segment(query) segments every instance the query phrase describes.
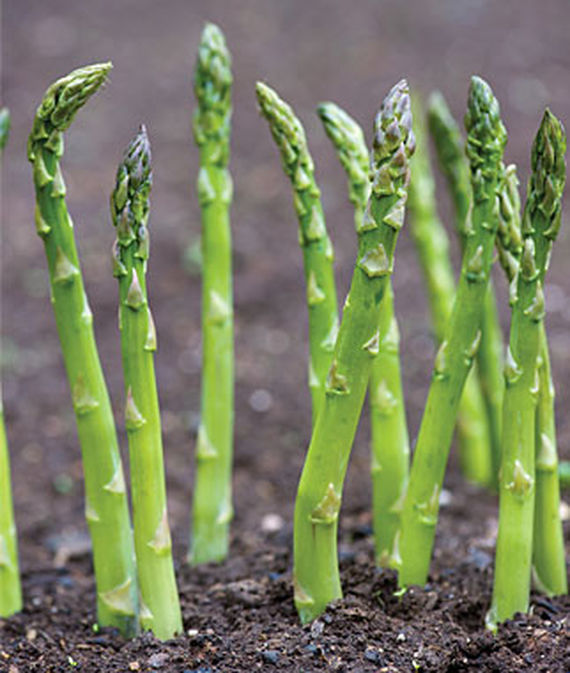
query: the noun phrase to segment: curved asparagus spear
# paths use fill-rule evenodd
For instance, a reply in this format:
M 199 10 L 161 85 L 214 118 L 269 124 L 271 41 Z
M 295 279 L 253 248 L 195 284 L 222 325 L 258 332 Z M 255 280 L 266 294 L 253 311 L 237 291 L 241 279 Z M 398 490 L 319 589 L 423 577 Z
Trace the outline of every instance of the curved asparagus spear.
M 200 170 L 198 178 L 198 196 L 202 212 L 202 374 L 201 419 L 196 449 L 196 471 L 194 491 L 190 562 L 194 564 L 222 560 L 228 555 L 229 525 L 233 515 L 232 496 L 232 474 L 234 399 L 232 259 L 229 211 L 232 195 L 232 181 L 228 170 L 231 105 L 231 59 L 223 35 L 217 26 L 208 23 L 203 32 L 196 65 L 194 88 L 198 104 L 194 117 L 194 137 L 200 149 Z
M 423 276 L 426 283 L 433 325 L 438 346 L 443 342 L 450 317 L 455 295 L 455 281 L 449 253 L 449 242 L 447 234 L 437 212 L 434 181 L 429 158 L 424 112 L 421 108 L 419 98 L 414 97 L 412 101 L 417 147 L 411 165 L 412 175 L 409 191 L 410 232 L 418 255 Z M 459 405 L 457 417 L 457 430 L 460 460 L 463 473 L 469 481 L 485 485 L 492 483 L 492 471 L 489 441 L 489 428 L 485 404 L 475 368 L 468 375 Z
M 513 306 L 509 352 L 505 369 L 506 388 L 504 406 L 499 520 L 492 605 L 486 619 L 490 627 L 528 609 L 531 572 L 535 486 L 535 454 L 536 406 L 540 383 L 537 368 L 544 308 L 543 284 L 552 245 L 560 226 L 561 199 L 565 181 L 565 160 L 566 138 L 560 123 L 547 109 L 534 142 L 531 159 L 531 175 L 522 226 L 523 248 L 517 280 L 517 295 Z M 553 450 L 549 437 L 541 436 L 536 463 L 551 466 Z M 558 486 L 555 471 L 552 486 Z M 548 544 L 544 536 L 540 540 Z
M 154 352 L 156 348 L 156 333 L 148 302 L 145 276 L 149 249 L 149 237 L 147 227 L 151 182 L 150 149 L 145 128 L 141 128 L 129 146 L 118 168 L 115 188 L 111 197 L 111 215 L 118 236 L 113 248 L 113 273 L 119 281 L 119 323 L 126 396 L 125 421 L 129 444 L 134 525 L 134 533 L 140 596 L 140 621 L 143 629 L 152 631 L 158 638 L 167 639 L 180 632 L 182 625 L 171 552 L 171 541 L 167 515 L 160 416 L 154 369 Z
M 333 265 L 333 248 L 327 233 L 320 197 L 320 191 L 315 181 L 313 161 L 309 152 L 303 127 L 291 108 L 267 85 L 257 82 L 256 91 L 261 113 L 268 121 L 272 135 L 281 153 L 283 168 L 291 180 L 294 196 L 294 203 L 299 223 L 299 242 L 302 248 L 309 315 L 309 386 L 311 391 L 313 428 L 314 428 L 324 393 L 327 374 L 330 366 L 338 329 L 338 312 Z
M 490 278 L 482 316 L 481 329 L 481 341 L 477 355 L 477 374 L 482 391 L 487 413 L 492 469 L 490 484 L 497 488 L 500 463 L 500 456 L 502 405 L 504 387 L 503 374 L 503 336 L 499 321 L 495 292 Z M 460 130 L 440 92 L 434 92 L 430 97 L 428 107 L 428 125 L 433 138 L 440 167 L 447 181 L 455 213 L 455 221 L 462 250 L 464 250 L 469 227 L 468 221 L 471 198 L 471 188 L 468 163 L 463 152 L 463 140 Z
M 390 567 L 398 564 L 397 535 L 400 522 L 400 503 L 407 486 L 409 463 L 409 444 L 401 380 L 398 324 L 394 313 L 392 284 L 389 280 L 384 298 L 379 325 L 379 352 L 373 361 L 370 378 L 371 450 L 372 454 L 371 467 L 373 495 L 373 521 L 376 561 L 381 567 Z M 368 176 L 369 155 L 361 128 L 356 121 L 338 106 L 330 102 L 321 104 L 318 108 L 318 113 L 348 177 L 349 197 L 354 206 L 356 231 L 361 229 L 370 191 Z
M 499 105 L 488 85 L 478 77 L 472 77 L 465 120 L 468 133 L 467 152 L 470 159 L 474 200 L 470 232 L 463 257 L 461 276 L 445 338 L 436 357 L 433 376 L 419 432 L 402 519 L 400 585 L 424 584 L 427 579 L 439 507 L 439 499 L 460 396 L 479 343 L 481 317 L 493 255 L 494 242 L 498 225 L 498 191 L 502 155 L 506 139 L 506 132 L 500 118 Z
M 36 228 L 44 243 L 51 283 L 52 302 L 75 412 L 84 468 L 86 497 L 86 516 L 91 536 L 97 591 L 97 611 L 99 624 L 118 627 L 125 635 L 134 635 L 137 627 L 136 576 L 132 535 L 122 467 L 111 406 L 99 359 L 93 331 L 93 319 L 84 288 L 71 220 L 65 202 L 66 189 L 61 172 L 59 161 L 63 153 L 63 132 L 69 127 L 77 111 L 104 82 L 112 64 L 106 63 L 80 68 L 52 84 L 47 90 L 36 114 L 28 144 L 28 158 L 33 164 L 33 174 L 36 193 Z
M 0 390 L 0 618 L 9 616 L 19 611 L 22 606 L 21 586 L 18 562 L 17 539 L 12 500 L 10 462 L 5 427 L 1 394 Z M 7 108 L 1 108 L 0 113 L 0 151 L 3 150 L 8 138 L 10 123 L 10 115 Z
M 379 322 L 382 302 L 393 267 L 394 251 L 399 231 L 403 223 L 409 173 L 408 163 L 414 147 L 407 83 L 403 79 L 388 94 L 375 120 L 372 193 L 358 233 L 358 256 L 349 294 L 345 303 L 342 320 L 326 385 L 324 401 L 316 423 L 298 488 L 294 522 L 294 567 L 295 601 L 301 621 L 306 622 L 318 616 L 329 602 L 342 596 L 337 559 L 337 525 L 343 484 L 350 452 L 368 383 L 372 362 L 379 350 Z

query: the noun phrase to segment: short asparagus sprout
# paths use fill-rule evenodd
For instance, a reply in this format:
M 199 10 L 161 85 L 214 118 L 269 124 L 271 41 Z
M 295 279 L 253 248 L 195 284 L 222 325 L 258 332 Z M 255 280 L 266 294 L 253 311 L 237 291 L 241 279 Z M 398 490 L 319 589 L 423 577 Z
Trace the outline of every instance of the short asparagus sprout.
M 489 482 L 494 488 L 498 488 L 498 476 L 500 465 L 500 456 L 502 405 L 504 386 L 502 371 L 503 365 L 503 336 L 499 321 L 497 305 L 492 279 L 490 279 L 481 322 L 481 341 L 477 354 L 477 366 L 476 373 L 483 395 L 486 411 L 489 434 L 489 446 L 492 470 Z M 462 251 L 465 247 L 469 230 L 469 212 L 471 200 L 471 188 L 469 166 L 463 150 L 463 139 L 459 128 L 441 93 L 435 91 L 430 97 L 428 105 L 428 123 L 430 132 L 433 139 L 439 164 L 447 182 L 455 213 L 455 223 Z M 470 384 L 469 379 L 475 376 L 471 373 L 466 384 L 466 390 Z
M 129 445 L 134 523 L 134 535 L 140 596 L 140 622 L 143 629 L 152 631 L 158 638 L 167 639 L 182 631 L 182 623 L 171 551 L 171 540 L 167 514 L 159 404 L 154 371 L 154 352 L 157 348 L 156 333 L 147 295 L 146 272 L 149 249 L 149 236 L 147 226 L 149 211 L 149 194 L 152 182 L 150 148 L 144 125 L 129 146 L 118 168 L 115 188 L 111 197 L 111 213 L 117 236 L 113 249 L 113 273 L 119 283 L 119 324 L 126 397 L 125 422 Z
M 373 360 L 379 350 L 379 324 L 382 302 L 393 268 L 395 247 L 399 232 L 403 224 L 409 177 L 409 159 L 415 147 L 407 83 L 403 79 L 389 92 L 375 120 L 374 149 L 372 164 L 372 191 L 358 235 L 359 240 L 357 260 L 327 380 L 324 399 L 313 433 L 299 485 L 295 507 L 294 530 L 294 572 L 295 602 L 301 621 L 306 622 L 318 616 L 329 602 L 342 596 L 337 560 L 337 527 L 343 484 L 351 448 L 369 380 Z
M 412 174 L 409 191 L 410 232 L 413 239 L 426 285 L 434 330 L 438 346 L 443 342 L 451 313 L 456 290 L 453 270 L 449 253 L 449 238 L 437 211 L 435 185 L 430 162 L 424 111 L 419 97 L 414 97 L 412 102 L 417 145 L 416 152 L 411 163 Z M 457 437 L 462 472 L 469 481 L 484 485 L 492 483 L 492 471 L 487 413 L 476 369 L 472 369 L 467 378 L 459 406 L 457 417 Z
M 84 467 L 86 498 L 85 513 L 91 535 L 97 592 L 97 612 L 99 625 L 116 627 L 125 635 L 133 635 L 137 630 L 137 586 L 133 542 L 126 492 L 112 409 L 99 358 L 93 330 L 93 318 L 84 288 L 72 222 L 67 210 L 65 199 L 66 189 L 59 162 L 63 152 L 63 132 L 69 127 L 77 111 L 103 84 L 111 67 L 110 62 L 79 68 L 50 86 L 37 110 L 28 144 L 28 158 L 32 162 L 36 197 L 36 230 L 44 243 L 50 277 L 52 302 L 74 408 Z
M 267 120 L 274 139 L 280 151 L 284 170 L 291 180 L 295 208 L 299 224 L 299 242 L 302 247 L 309 319 L 309 356 L 308 379 L 311 393 L 313 428 L 316 422 L 325 391 L 327 375 L 331 364 L 338 330 L 338 310 L 333 265 L 333 247 L 327 232 L 320 197 L 320 191 L 315 180 L 314 167 L 302 125 L 289 105 L 282 100 L 272 88 L 258 81 L 256 91 L 261 113 Z
M 502 455 L 498 533 L 492 605 L 487 617 L 487 624 L 492 628 L 519 612 L 528 611 L 533 545 L 533 520 L 535 516 L 535 458 L 543 473 L 542 478 L 549 480 L 547 488 L 554 488 L 558 496 L 556 473 L 557 464 L 556 451 L 548 431 L 553 425 L 553 417 L 549 418 L 540 436 L 536 435 L 536 421 L 544 411 L 536 410 L 541 381 L 537 367 L 543 334 L 544 306 L 543 285 L 553 243 L 558 233 L 561 220 L 561 202 L 566 176 L 565 159 L 566 137 L 561 123 L 547 110 L 544 115 L 532 148 L 530 178 L 522 225 L 523 246 L 517 278 L 517 294 L 513 305 L 509 351 L 505 368 L 506 389 L 504 403 Z M 544 492 L 542 506 L 548 510 L 548 516 L 539 516 L 538 542 L 546 546 L 539 550 L 535 542 L 535 570 L 540 569 L 539 580 L 557 583 L 560 559 L 552 559 L 548 553 L 555 550 L 560 526 L 557 512 L 549 510 L 553 502 Z M 542 385 L 548 388 L 550 384 L 548 375 L 543 372 Z M 551 400 L 546 398 L 546 403 L 550 409 Z
M 196 471 L 194 491 L 191 542 L 189 561 L 194 564 L 223 560 L 228 554 L 230 522 L 233 516 L 232 489 L 233 426 L 234 420 L 234 361 L 232 255 L 229 210 L 232 198 L 232 181 L 228 169 L 231 108 L 231 59 L 222 32 L 214 24 L 207 24 L 203 32 L 195 70 L 194 89 L 198 105 L 194 115 L 194 136 L 200 151 L 200 167 L 197 186 L 202 215 L 201 249 L 202 293 L 202 381 L 201 418 L 196 447 Z
M 22 606 L 21 586 L 18 561 L 17 540 L 12 501 L 10 464 L 2 402 L 0 390 L 0 618 L 7 617 L 19 611 Z M 8 137 L 10 125 L 10 115 L 7 108 L 0 108 L 0 151 L 4 149 Z
M 489 85 L 478 77 L 472 77 L 465 120 L 468 135 L 467 153 L 470 160 L 473 196 L 473 204 L 469 235 L 463 258 L 461 275 L 445 337 L 436 356 L 432 380 L 418 435 L 403 512 L 400 550 L 402 559 L 399 577 L 399 585 L 426 584 L 439 510 L 439 500 L 460 397 L 479 345 L 481 317 L 493 258 L 494 242 L 498 226 L 498 193 L 506 131 L 500 119 L 499 105 Z
M 379 351 L 373 362 L 370 376 L 369 395 L 371 422 L 371 468 L 373 501 L 372 508 L 376 563 L 382 567 L 393 567 L 398 565 L 399 559 L 397 538 L 400 522 L 400 505 L 407 486 L 409 463 L 409 443 L 400 369 L 399 330 L 395 314 L 392 284 L 389 280 L 383 303 L 379 325 Z M 349 197 L 354 206 L 356 231 L 361 229 L 370 191 L 368 175 L 370 161 L 362 130 L 356 121 L 336 104 L 329 102 L 320 104 L 318 111 L 326 132 L 334 146 L 348 179 Z

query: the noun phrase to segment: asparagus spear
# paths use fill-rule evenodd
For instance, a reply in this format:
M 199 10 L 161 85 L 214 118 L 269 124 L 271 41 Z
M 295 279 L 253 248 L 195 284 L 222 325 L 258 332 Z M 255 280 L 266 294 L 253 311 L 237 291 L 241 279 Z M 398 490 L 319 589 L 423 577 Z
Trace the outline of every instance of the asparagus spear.
M 533 573 L 537 586 L 545 593 L 552 595 L 566 594 L 568 590 L 562 525 L 559 513 L 560 503 L 560 486 L 558 478 L 558 462 L 554 405 L 555 392 L 552 378 L 548 342 L 543 320 L 540 324 L 538 371 L 539 388 L 536 421 L 536 484 L 533 545 Z M 550 180 L 537 185 L 534 193 L 536 200 L 530 207 L 528 216 L 534 229 L 533 236 L 540 269 L 540 280 L 544 284 L 544 277 L 549 261 L 552 244 L 557 235 L 560 224 L 561 200 L 565 182 L 566 172 L 565 160 L 566 138 L 564 128 L 557 118 L 547 109 L 535 144 L 533 161 L 537 169 L 550 174 Z
M 129 444 L 134 522 L 134 534 L 140 595 L 140 621 L 143 629 L 152 631 L 158 638 L 167 639 L 182 631 L 182 623 L 171 552 L 171 540 L 167 514 L 159 404 L 154 371 L 154 352 L 157 346 L 155 328 L 149 305 L 145 278 L 149 251 L 149 236 L 147 226 L 149 211 L 149 195 L 152 181 L 150 147 L 145 129 L 143 125 L 128 147 L 117 171 L 116 185 L 111 197 L 111 215 L 118 236 L 113 248 L 113 273 L 119 283 L 119 323 L 126 396 L 125 421 Z
M 373 495 L 373 520 L 376 560 L 379 566 L 388 567 L 398 564 L 396 537 L 400 522 L 400 503 L 407 486 L 409 459 L 409 444 L 401 380 L 398 324 L 394 313 L 392 282 L 388 281 L 379 323 L 379 352 L 373 361 L 370 378 L 371 449 L 372 453 L 371 468 Z M 368 176 L 369 156 L 362 131 L 357 122 L 338 106 L 331 102 L 319 105 L 318 113 L 343 165 L 348 177 L 349 197 L 354 206 L 356 231 L 362 228 L 364 214 L 370 191 Z
M 63 152 L 63 132 L 69 127 L 76 113 L 104 82 L 111 67 L 110 62 L 78 69 L 51 85 L 47 90 L 36 114 L 28 144 L 28 158 L 33 164 L 33 174 L 36 193 L 36 230 L 44 242 L 51 283 L 52 302 L 75 412 L 84 468 L 86 496 L 86 517 L 91 535 L 97 591 L 97 614 L 100 625 L 118 627 L 124 635 L 133 635 L 137 628 L 137 614 L 136 576 L 132 535 L 122 467 L 111 406 L 99 359 L 93 331 L 93 319 L 84 288 L 71 220 L 65 202 L 66 189 L 59 162 Z
M 502 404 L 504 385 L 502 372 L 503 354 L 503 336 L 499 321 L 494 289 L 490 278 L 482 316 L 481 329 L 481 341 L 477 354 L 477 372 L 487 413 L 492 469 L 490 482 L 494 487 L 498 487 L 498 475 L 500 464 L 500 455 Z M 430 96 L 428 108 L 428 121 L 430 132 L 433 138 L 440 167 L 447 181 L 454 208 L 456 225 L 462 250 L 465 249 L 469 227 L 468 221 L 471 198 L 471 189 L 468 164 L 463 153 L 463 140 L 458 126 L 450 111 L 444 98 L 438 91 Z
M 565 160 L 566 139 L 561 123 L 547 109 L 533 144 L 531 159 L 531 173 L 522 225 L 523 248 L 517 280 L 517 294 L 513 305 L 509 351 L 505 368 L 506 389 L 504 404 L 502 457 L 498 532 L 492 605 L 486 619 L 490 627 L 528 609 L 530 584 L 535 490 L 535 460 L 537 404 L 540 382 L 537 365 L 541 342 L 541 326 L 544 316 L 543 284 L 553 242 L 560 227 L 561 199 L 565 181 Z M 555 450 L 543 426 L 538 448 L 537 463 L 542 463 L 544 479 L 549 477 L 543 467 L 556 468 Z M 548 512 L 555 526 L 541 532 L 537 542 L 546 544 L 547 548 L 538 551 L 549 580 L 548 533 L 557 534 L 557 513 Z M 556 470 L 548 486 L 557 488 Z M 542 504 L 548 508 L 549 502 L 546 497 Z M 550 381 L 542 382 L 548 387 Z
M 437 212 L 434 181 L 431 169 L 427 144 L 425 119 L 419 98 L 413 97 L 413 104 L 417 147 L 412 163 L 412 176 L 409 191 L 410 232 L 416 248 L 427 289 L 436 339 L 439 345 L 443 342 L 450 317 L 455 293 L 455 281 L 449 253 L 449 242 L 447 234 Z M 457 418 L 457 431 L 461 466 L 466 479 L 487 486 L 492 480 L 492 470 L 489 443 L 489 428 L 486 409 L 475 367 L 468 375 L 459 406 Z
M 196 450 L 196 466 L 190 560 L 194 564 L 222 560 L 228 555 L 229 525 L 233 515 L 232 498 L 232 469 L 234 402 L 234 356 L 231 242 L 229 211 L 232 195 L 232 181 L 228 170 L 232 80 L 231 59 L 222 32 L 214 24 L 207 24 L 204 29 L 196 63 L 194 89 L 198 104 L 194 117 L 194 136 L 200 151 L 200 169 L 198 179 L 198 196 L 202 212 L 202 378 L 201 419 Z
M 315 181 L 313 160 L 310 155 L 303 127 L 291 108 L 267 85 L 257 82 L 256 91 L 261 113 L 268 121 L 272 135 L 280 151 L 284 170 L 291 180 L 295 207 L 299 224 L 299 242 L 302 246 L 309 318 L 309 385 L 311 393 L 313 428 L 316 422 L 326 385 L 326 379 L 332 360 L 332 354 L 338 330 L 338 312 L 333 265 L 333 248 L 327 233 L 320 197 L 320 191 Z
M 427 578 L 439 508 L 439 499 L 460 396 L 479 344 L 481 318 L 493 256 L 494 241 L 498 226 L 498 191 L 502 155 L 506 139 L 506 132 L 500 118 L 499 105 L 487 83 L 478 77 L 472 77 L 465 122 L 468 133 L 467 152 L 471 167 L 473 195 L 473 207 L 470 231 L 464 253 L 460 280 L 445 337 L 436 357 L 433 376 L 418 436 L 402 518 L 400 585 L 424 584 Z
M 19 573 L 16 529 L 15 525 L 11 492 L 10 465 L 1 394 L 0 395 L 0 617 L 7 617 L 19 611 L 22 606 L 21 586 Z M 0 152 L 3 150 L 8 138 L 10 123 L 10 115 L 7 108 L 0 108 Z
M 350 291 L 344 306 L 343 318 L 334 350 L 333 361 L 328 375 L 323 403 L 315 425 L 298 489 L 294 521 L 294 568 L 295 602 L 301 621 L 306 622 L 318 616 L 329 602 L 342 596 L 337 559 L 337 525 L 343 484 L 350 452 L 368 383 L 372 362 L 380 348 L 378 327 L 382 302 L 393 267 L 394 250 L 399 231 L 403 223 L 409 173 L 408 163 L 414 147 L 407 83 L 403 79 L 388 93 L 375 120 L 374 152 L 372 166 L 372 191 L 358 234 L 358 254 Z

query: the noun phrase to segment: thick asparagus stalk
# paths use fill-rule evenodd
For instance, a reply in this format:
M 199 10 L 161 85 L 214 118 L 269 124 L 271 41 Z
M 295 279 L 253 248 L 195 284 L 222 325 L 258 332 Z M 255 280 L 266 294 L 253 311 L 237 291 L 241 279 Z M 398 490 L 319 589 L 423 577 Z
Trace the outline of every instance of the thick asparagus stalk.
M 505 368 L 506 389 L 504 403 L 502 455 L 498 533 L 492 605 L 486 621 L 490 627 L 528 609 L 531 572 L 535 486 L 536 406 L 540 383 L 537 367 L 544 310 L 543 284 L 553 242 L 560 227 L 561 199 L 565 181 L 565 134 L 559 121 L 547 109 L 534 142 L 531 158 L 531 172 L 522 226 L 523 248 L 517 280 L 517 295 L 513 306 L 509 352 Z M 536 461 L 551 466 L 554 447 L 543 429 Z M 538 540 L 548 543 L 547 536 Z
M 568 591 L 563 533 L 559 512 L 560 504 L 560 486 L 558 478 L 558 462 L 554 405 L 554 385 L 552 380 L 548 342 L 543 321 L 540 325 L 540 347 L 538 365 L 538 378 L 539 386 L 536 421 L 536 484 L 533 543 L 533 575 L 538 588 L 550 595 L 564 594 Z M 533 237 L 540 266 L 542 283 L 548 265 L 551 248 L 560 226 L 561 198 L 565 183 L 566 171 L 564 156 L 566 147 L 566 137 L 562 124 L 547 109 L 534 148 L 533 162 L 551 177 L 543 185 L 539 184 L 533 193 L 537 201 L 530 206 L 538 213 L 529 213 L 534 232 Z M 543 193 L 538 192 L 542 185 Z
M 407 83 L 403 79 L 388 94 L 375 120 L 374 152 L 372 166 L 372 192 L 358 234 L 358 256 L 349 294 L 345 303 L 342 322 L 334 349 L 333 360 L 327 380 L 323 404 L 316 423 L 298 488 L 294 522 L 294 567 L 295 601 L 301 621 L 306 622 L 318 616 L 329 602 L 342 596 L 337 559 L 337 525 L 343 484 L 350 452 L 368 383 L 372 362 L 380 348 L 378 327 L 382 302 L 393 267 L 394 251 L 399 231 L 403 223 L 409 173 L 408 164 L 414 145 Z
M 374 358 L 370 375 L 369 394 L 371 421 L 371 469 L 373 493 L 373 523 L 376 558 L 377 564 L 387 568 L 398 564 L 396 537 L 400 522 L 400 504 L 407 486 L 409 463 L 409 443 L 401 380 L 398 325 L 394 312 L 392 282 L 388 281 L 379 323 L 379 354 Z M 370 191 L 370 184 L 368 179 L 369 155 L 361 128 L 355 120 L 334 103 L 322 103 L 317 110 L 348 177 L 349 197 L 354 206 L 356 231 L 361 229 Z
M 147 226 L 149 210 L 149 194 L 152 182 L 150 149 L 145 128 L 141 128 L 129 146 L 117 171 L 116 185 L 111 197 L 111 213 L 117 236 L 113 251 L 113 273 L 119 281 L 119 323 L 126 396 L 125 421 L 129 444 L 135 544 L 140 596 L 140 621 L 143 629 L 152 631 L 158 638 L 168 639 L 182 630 L 181 617 L 171 552 L 171 541 L 167 513 L 159 404 L 154 371 L 154 352 L 157 346 L 155 329 L 148 301 L 145 277 L 149 250 L 149 238 Z
M 439 498 L 461 393 L 479 344 L 481 318 L 493 256 L 494 241 L 498 226 L 498 191 L 502 155 L 506 139 L 506 132 L 500 118 L 499 105 L 488 85 L 478 77 L 472 77 L 465 120 L 468 133 L 467 150 L 471 165 L 473 196 L 473 208 L 470 233 L 465 250 L 459 284 L 445 338 L 436 357 L 433 376 L 419 432 L 402 519 L 401 549 L 402 563 L 399 576 L 400 585 L 424 584 L 427 579 L 439 507 Z
M 137 600 L 133 542 L 123 473 L 112 410 L 99 359 L 93 331 L 93 319 L 84 288 L 71 220 L 65 202 L 66 189 L 61 172 L 59 161 L 63 153 L 63 132 L 69 127 L 76 113 L 104 82 L 111 65 L 107 63 L 89 66 L 74 71 L 49 87 L 37 111 L 28 144 L 28 158 L 33 164 L 33 174 L 36 193 L 36 229 L 44 243 L 50 276 L 52 302 L 65 365 L 72 396 L 83 460 L 86 495 L 86 517 L 91 535 L 97 591 L 97 611 L 99 624 L 118 627 L 126 635 L 133 635 L 137 628 Z
M 19 611 L 22 606 L 21 586 L 19 573 L 16 530 L 12 503 L 10 462 L 6 437 L 2 400 L 0 390 L 0 617 L 7 617 Z M 1 108 L 0 113 L 0 153 L 3 149 L 8 138 L 10 123 L 10 115 L 7 108 Z
M 434 181 L 429 158 L 424 117 L 419 98 L 413 98 L 413 105 L 417 148 L 411 164 L 412 176 L 409 192 L 410 232 L 416 248 L 427 290 L 436 339 L 439 345 L 444 340 L 455 296 L 455 281 L 449 253 L 449 242 L 447 234 L 437 212 Z M 460 460 L 463 473 L 469 481 L 485 485 L 492 482 L 492 471 L 489 441 L 489 428 L 485 404 L 477 376 L 476 367 L 468 375 L 459 406 L 457 417 L 457 430 Z
M 202 383 L 201 418 L 196 449 L 196 473 L 194 491 L 190 562 L 194 564 L 222 560 L 228 555 L 229 525 L 233 515 L 232 496 L 232 470 L 234 403 L 234 348 L 233 325 L 232 257 L 229 209 L 232 197 L 232 181 L 228 170 L 231 106 L 231 59 L 223 35 L 217 26 L 208 23 L 203 31 L 195 72 L 194 89 L 198 104 L 194 117 L 194 137 L 200 149 L 200 169 L 198 179 L 198 196 L 202 212 Z
M 504 387 L 503 376 L 503 336 L 499 321 L 495 292 L 490 278 L 482 316 L 481 329 L 481 341 L 477 354 L 477 375 L 482 391 L 487 414 L 492 468 L 490 483 L 497 488 L 500 459 L 502 404 Z M 437 92 L 430 97 L 428 108 L 428 121 L 430 132 L 433 138 L 440 167 L 447 181 L 455 213 L 455 221 L 462 251 L 464 250 L 469 229 L 469 211 L 471 199 L 471 188 L 468 163 L 463 152 L 463 139 L 458 126 L 441 94 Z M 470 385 L 469 378 L 465 388 Z
M 312 401 L 312 416 L 314 428 L 323 397 L 338 330 L 338 310 L 333 265 L 333 247 L 327 232 L 320 197 L 320 191 L 315 180 L 313 161 L 309 152 L 303 127 L 291 108 L 267 85 L 257 82 L 256 91 L 261 113 L 268 121 L 272 135 L 280 151 L 284 170 L 291 180 L 294 198 L 294 204 L 299 224 L 299 242 L 302 246 L 309 318 L 309 359 L 308 378 Z

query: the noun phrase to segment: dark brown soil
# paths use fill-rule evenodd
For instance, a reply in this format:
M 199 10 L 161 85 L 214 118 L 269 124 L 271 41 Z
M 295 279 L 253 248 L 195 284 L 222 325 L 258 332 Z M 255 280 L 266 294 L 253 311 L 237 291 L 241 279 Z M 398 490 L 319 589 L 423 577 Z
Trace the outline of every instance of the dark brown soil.
M 307 127 L 337 258 L 339 295 L 347 288 L 355 245 L 344 177 L 312 110 L 323 99 L 334 99 L 362 120 L 366 129 L 385 90 L 403 75 L 425 92 L 439 86 L 460 116 L 471 73 L 487 76 L 500 99 L 510 135 L 507 160 L 519 163 L 524 184 L 531 139 L 545 103 L 567 123 L 570 118 L 570 53 L 566 44 L 570 10 L 566 0 L 486 2 L 482 0 L 426 0 L 422 2 L 315 0 L 170 1 L 136 0 L 85 2 L 20 0 L 5 5 L 3 31 L 3 102 L 12 109 L 15 124 L 5 158 L 2 260 L 3 342 L 2 372 L 24 585 L 24 612 L 0 623 L 0 673 L 142 671 L 231 673 L 257 669 L 289 671 L 570 672 L 570 599 L 533 597 L 531 613 L 502 626 L 496 638 L 482 628 L 490 598 L 497 511 L 495 498 L 465 485 L 451 462 L 430 584 L 396 598 L 394 576 L 376 571 L 372 561 L 366 420 L 357 437 L 344 496 L 340 550 L 345 597 L 314 624 L 301 628 L 294 612 L 290 583 L 293 499 L 309 434 L 309 398 L 305 384 L 306 321 L 300 259 L 289 189 L 264 121 L 257 118 L 253 81 L 264 78 L 293 103 Z M 111 631 L 95 629 L 94 589 L 82 503 L 82 475 L 72 413 L 48 297 L 43 249 L 33 229 L 33 195 L 24 146 L 35 108 L 48 82 L 82 64 L 109 58 L 116 64 L 109 86 L 80 114 L 68 136 L 64 168 L 102 358 L 121 425 L 122 383 L 116 322 L 116 291 L 107 254 L 114 236 L 106 205 L 118 158 L 140 122 L 146 122 L 153 143 L 155 167 L 149 281 L 160 341 L 157 368 L 163 413 L 170 515 L 186 635 L 164 644 L 147 635 L 127 643 Z M 233 52 L 236 81 L 232 168 L 236 192 L 233 214 L 236 280 L 237 376 L 235 484 L 236 514 L 230 560 L 221 565 L 192 569 L 185 566 L 193 476 L 192 458 L 199 403 L 199 278 L 186 270 L 183 251 L 200 230 L 194 187 L 198 157 L 190 136 L 192 62 L 204 20 L 220 23 Z M 404 233 L 399 244 L 395 284 L 411 436 L 416 433 L 427 387 L 433 350 L 423 289 L 409 239 Z M 554 256 L 547 293 L 550 335 L 557 389 L 560 450 L 565 458 L 570 452 L 569 286 L 565 261 L 570 253 L 570 237 L 564 232 Z M 448 215 L 448 200 L 441 195 L 442 215 Z

